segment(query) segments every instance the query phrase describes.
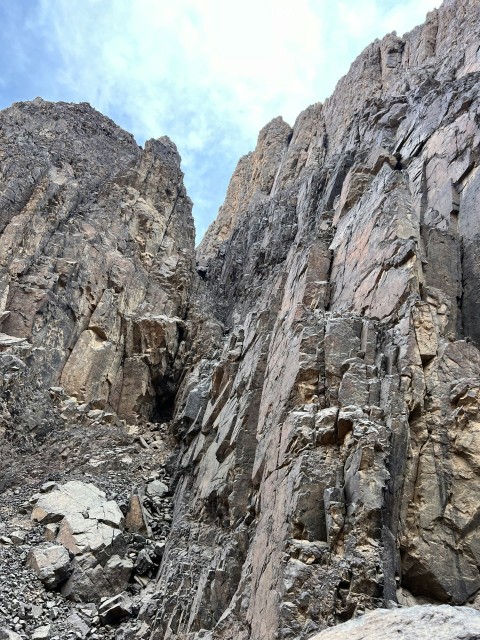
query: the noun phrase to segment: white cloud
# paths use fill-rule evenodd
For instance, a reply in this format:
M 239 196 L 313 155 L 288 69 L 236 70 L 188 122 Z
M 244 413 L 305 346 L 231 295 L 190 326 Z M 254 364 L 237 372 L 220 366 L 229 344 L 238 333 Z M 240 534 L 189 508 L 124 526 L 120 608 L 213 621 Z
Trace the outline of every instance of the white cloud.
M 207 218 L 212 219 L 225 190 L 227 177 L 239 156 L 254 146 L 258 130 L 273 117 L 280 114 L 291 123 L 303 108 L 328 96 L 357 54 L 373 39 L 395 29 L 401 33 L 423 21 L 427 11 L 438 5 L 437 0 L 342 0 L 338 2 L 325 0 L 251 0 L 235 3 L 230 0 L 78 0 L 40 0 L 40 13 L 30 18 L 30 27 L 41 31 L 48 46 L 60 59 L 55 83 L 68 99 L 86 100 L 130 129 L 141 140 L 166 134 L 175 141 L 182 155 L 190 194 L 196 205 L 199 231 L 205 228 Z

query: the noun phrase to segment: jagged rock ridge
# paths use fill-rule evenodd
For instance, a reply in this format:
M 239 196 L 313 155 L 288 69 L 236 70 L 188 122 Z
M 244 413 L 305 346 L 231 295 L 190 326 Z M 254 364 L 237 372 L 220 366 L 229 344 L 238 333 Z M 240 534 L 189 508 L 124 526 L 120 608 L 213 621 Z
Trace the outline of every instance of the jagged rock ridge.
M 428 602 L 478 606 L 480 587 L 480 541 L 478 528 L 480 361 L 479 284 L 480 5 L 474 0 L 447 0 L 423 25 L 401 38 L 393 33 L 367 47 L 328 100 L 303 111 L 292 128 L 278 117 L 261 131 L 255 151 L 239 162 L 218 217 L 198 248 L 195 274 L 192 223 L 176 152 L 168 140 L 148 143 L 144 151 L 110 122 L 81 105 L 23 104 L 3 112 L 3 270 L 4 348 L 26 359 L 39 390 L 58 383 L 80 403 L 89 402 L 131 423 L 167 419 L 177 442 L 172 460 L 173 520 L 155 585 L 143 598 L 136 622 L 118 632 L 122 638 L 229 638 L 243 640 L 303 639 L 371 609 Z M 46 423 L 55 424 L 55 409 L 48 409 Z M 32 416 L 23 421 L 36 432 Z
M 392 601 L 415 602 L 415 598 L 460 604 L 473 601 L 479 589 L 475 492 L 479 482 L 476 448 L 479 389 L 478 284 L 479 112 L 479 4 L 459 0 L 448 2 L 428 16 L 426 24 L 402 38 L 392 34 L 366 48 L 328 101 L 308 108 L 291 128 L 278 118 L 260 133 L 257 149 L 238 164 L 221 211 L 198 249 L 199 270 L 230 333 L 212 377 L 203 361 L 185 379 L 178 398 L 177 420 L 184 433 L 176 498 L 176 517 L 158 582 L 163 605 L 157 618 L 158 637 L 204 637 L 199 629 L 210 629 L 212 638 L 306 638 L 316 630 Z M 204 409 L 192 413 L 193 398 L 205 397 Z M 173 562 L 180 556 L 184 565 L 180 576 Z

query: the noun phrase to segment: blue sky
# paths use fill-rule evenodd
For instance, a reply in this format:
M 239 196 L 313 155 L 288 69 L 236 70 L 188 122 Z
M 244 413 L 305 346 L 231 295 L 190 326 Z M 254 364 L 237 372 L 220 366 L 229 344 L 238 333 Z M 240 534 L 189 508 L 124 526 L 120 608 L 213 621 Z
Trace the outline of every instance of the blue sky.
M 254 148 L 259 129 L 278 114 L 292 125 L 298 113 L 312 103 L 324 100 L 361 50 L 374 39 L 394 30 L 401 34 L 423 21 L 428 10 L 439 6 L 439 0 L 244 0 L 240 3 L 230 0 L 0 0 L 0 108 L 39 96 L 47 100 L 86 101 L 134 134 L 140 145 L 150 137 L 170 136 L 179 149 L 188 192 L 193 201 L 198 240 L 215 216 L 225 194 L 228 181 L 240 156 Z

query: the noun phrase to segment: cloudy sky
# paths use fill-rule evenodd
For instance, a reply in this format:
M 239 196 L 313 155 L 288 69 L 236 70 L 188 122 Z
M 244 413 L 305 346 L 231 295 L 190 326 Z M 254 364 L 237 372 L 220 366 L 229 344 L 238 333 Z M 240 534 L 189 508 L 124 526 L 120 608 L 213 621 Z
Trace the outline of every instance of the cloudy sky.
M 39 96 L 49 100 L 87 101 L 135 135 L 140 145 L 150 137 L 170 136 L 179 148 L 188 191 L 193 201 L 198 235 L 200 239 L 223 199 L 229 178 L 240 156 L 254 148 L 259 129 L 278 114 L 292 125 L 299 112 L 311 103 L 325 99 L 353 60 L 370 41 L 394 30 L 402 34 L 423 21 L 427 12 L 440 4 L 438 0 L 247 0 L 241 2 L 230 0 L 0 0 L 0 108 Z

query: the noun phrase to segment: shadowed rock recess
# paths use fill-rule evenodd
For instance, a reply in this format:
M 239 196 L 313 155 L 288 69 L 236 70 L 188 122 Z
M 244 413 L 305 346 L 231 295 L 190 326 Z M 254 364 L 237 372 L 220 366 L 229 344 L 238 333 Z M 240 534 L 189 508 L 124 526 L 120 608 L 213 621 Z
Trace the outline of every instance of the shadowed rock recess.
M 239 161 L 218 216 L 195 253 L 193 221 L 175 146 L 165 137 L 138 148 L 132 137 L 85 104 L 18 103 L 0 113 L 0 371 L 1 375 L 0 622 L 5 637 L 78 637 L 163 640 L 263 640 L 344 637 L 326 628 L 344 623 L 347 637 L 427 638 L 442 624 L 449 624 L 449 638 L 480 638 L 480 395 L 480 3 L 476 0 L 448 0 L 403 39 L 391 33 L 361 53 L 330 99 L 302 111 L 293 128 L 277 117 L 260 132 L 256 150 Z M 398 612 L 380 611 L 349 623 L 369 609 L 409 608 Z

